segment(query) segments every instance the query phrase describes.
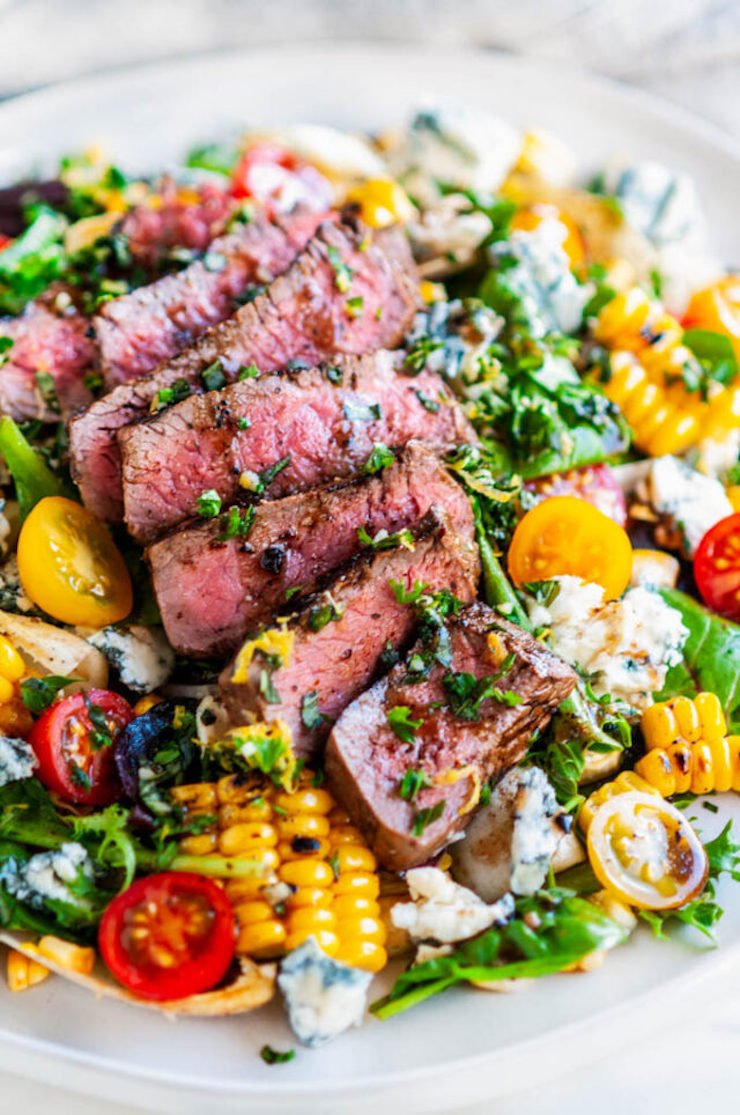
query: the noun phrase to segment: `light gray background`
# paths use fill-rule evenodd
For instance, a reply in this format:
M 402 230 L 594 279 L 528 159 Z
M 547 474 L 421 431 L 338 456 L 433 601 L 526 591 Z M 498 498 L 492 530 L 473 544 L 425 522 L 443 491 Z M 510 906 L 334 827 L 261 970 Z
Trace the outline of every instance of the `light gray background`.
M 0 97 L 80 74 L 99 72 L 130 63 L 234 47 L 288 41 L 315 41 L 323 39 L 412 40 L 454 45 L 469 44 L 555 60 L 567 67 L 586 67 L 639 86 L 689 108 L 740 139 L 740 0 L 456 0 L 0 0 Z M 669 1017 L 651 1041 L 619 1052 L 605 1047 L 601 1061 L 536 1093 L 529 1091 L 495 1105 L 495 1115 L 623 1115 L 624 1110 L 692 1115 L 710 1108 L 719 1115 L 736 1110 L 740 1076 L 740 972 L 709 993 L 701 990 L 683 1003 L 680 1017 Z M 86 1099 L 9 1077 L 0 1078 L 0 1114 L 7 1115 L 133 1115 L 132 1108 Z

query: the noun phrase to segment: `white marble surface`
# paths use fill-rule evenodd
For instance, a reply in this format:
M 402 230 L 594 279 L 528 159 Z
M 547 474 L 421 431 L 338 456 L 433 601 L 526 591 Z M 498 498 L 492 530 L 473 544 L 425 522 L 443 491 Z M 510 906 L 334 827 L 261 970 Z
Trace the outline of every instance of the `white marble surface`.
M 740 138 L 740 0 L 469 0 L 32 0 L 0 0 L 0 96 L 45 83 L 132 62 L 285 39 L 309 41 L 324 38 L 399 39 L 483 45 L 588 67 L 651 90 L 701 114 Z M 650 1042 L 615 1053 L 605 1048 L 603 1059 L 534 1093 L 529 1089 L 494 1106 L 498 1115 L 621 1115 L 625 1110 L 690 1115 L 708 1107 L 720 1113 L 736 1110 L 740 1079 L 740 969 L 719 987 L 699 989 L 683 1002 L 680 1018 L 671 1016 Z M 133 1108 L 86 1098 L 10 1077 L 0 1078 L 0 1114 L 49 1115 L 134 1115 Z M 481 1108 L 457 1115 L 484 1115 Z

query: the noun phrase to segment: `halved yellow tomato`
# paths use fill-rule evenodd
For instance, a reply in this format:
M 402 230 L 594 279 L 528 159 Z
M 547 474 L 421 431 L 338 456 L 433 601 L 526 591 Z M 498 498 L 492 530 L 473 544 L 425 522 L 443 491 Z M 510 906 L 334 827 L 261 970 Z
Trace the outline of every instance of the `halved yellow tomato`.
M 515 583 L 520 586 L 530 582 L 546 580 L 562 575 L 574 575 L 603 586 L 606 599 L 617 599 L 625 590 L 630 580 L 632 565 L 632 548 L 627 532 L 612 519 L 584 500 L 569 496 L 557 496 L 544 500 L 525 514 L 514 532 L 508 556 L 509 571 Z
M 583 237 L 576 223 L 570 216 L 554 205 L 546 203 L 537 203 L 519 208 L 512 218 L 511 228 L 529 231 L 536 229 L 547 218 L 556 220 L 565 228 L 566 232 L 562 245 L 570 261 L 571 269 L 575 271 L 581 271 L 585 264 L 585 247 Z
M 733 346 L 736 357 L 740 362 L 740 274 L 730 274 L 708 287 L 698 291 L 690 298 L 683 323 L 687 329 L 701 329 L 721 333 L 729 338 Z
M 678 809 L 653 794 L 632 792 L 616 795 L 598 807 L 588 830 L 587 847 L 591 866 L 602 885 L 630 905 L 652 910 L 665 910 L 681 907 L 702 892 L 708 876 L 708 863 L 705 850 L 694 829 Z
M 106 528 L 90 511 L 72 500 L 55 496 L 42 499 L 32 510 L 23 524 L 18 543 L 18 563 L 20 579 L 25 592 L 35 604 L 57 620 L 74 625 L 101 627 L 123 620 L 131 611 L 133 600 L 131 579 L 123 558 Z

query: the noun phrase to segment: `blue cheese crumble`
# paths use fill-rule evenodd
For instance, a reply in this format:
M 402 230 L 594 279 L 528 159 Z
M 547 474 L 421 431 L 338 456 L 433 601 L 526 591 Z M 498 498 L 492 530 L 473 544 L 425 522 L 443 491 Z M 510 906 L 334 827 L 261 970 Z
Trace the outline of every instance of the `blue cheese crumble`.
M 78 842 L 69 842 L 62 845 L 58 850 L 39 853 L 24 862 L 11 857 L 5 860 L 0 868 L 0 882 L 12 896 L 34 908 L 41 909 L 49 899 L 82 908 L 87 906 L 86 901 L 74 893 L 71 888 L 82 877 L 92 883 L 94 876 L 93 864 L 86 849 Z
M 102 653 L 119 675 L 122 684 L 136 693 L 148 693 L 158 688 L 166 682 L 174 668 L 175 656 L 161 629 L 136 625 L 128 627 L 111 626 L 84 635 L 88 642 Z
M 34 752 L 29 743 L 23 740 L 4 736 L 0 736 L 0 787 L 15 781 L 31 778 L 38 763 Z
M 351 1027 L 361 1024 L 365 1010 L 367 994 L 373 974 L 337 962 L 323 952 L 313 937 L 309 937 L 306 942 L 292 952 L 283 960 L 278 977 L 278 984 L 284 996 L 292 1029 L 301 1043 L 312 1048 L 321 1047 Z
M 405 930 L 414 941 L 434 941 L 445 944 L 466 940 L 495 925 L 505 924 L 513 914 L 514 904 L 512 896 L 508 894 L 492 905 L 487 904 L 477 893 L 457 883 L 442 870 L 432 867 L 420 867 L 407 871 L 406 880 L 412 900 L 407 903 L 396 903 L 391 910 L 391 920 L 397 929 Z

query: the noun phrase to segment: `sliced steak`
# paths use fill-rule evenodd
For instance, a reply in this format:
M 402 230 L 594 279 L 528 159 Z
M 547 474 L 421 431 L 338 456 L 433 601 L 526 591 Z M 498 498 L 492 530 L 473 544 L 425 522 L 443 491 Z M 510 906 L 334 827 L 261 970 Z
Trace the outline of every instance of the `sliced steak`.
M 89 322 L 72 307 L 56 310 L 54 300 L 30 302 L 20 317 L 0 320 L 0 337 L 10 339 L 13 343 L 0 358 L 6 360 L 0 367 L 0 411 L 18 420 L 37 420 L 53 422 L 88 405 L 93 396 L 84 381 L 85 376 L 94 366 L 96 354 L 94 344 L 88 336 Z
M 357 529 L 364 527 L 373 538 L 382 529 L 392 534 L 412 525 L 434 505 L 445 509 L 456 531 L 465 538 L 472 537 L 472 514 L 469 500 L 432 451 L 416 440 L 400 453 L 396 461 L 377 475 L 367 476 L 257 505 L 247 541 L 239 537 L 223 538 L 229 515 L 192 525 L 157 542 L 148 552 L 156 597 L 170 644 L 182 654 L 210 657 L 233 652 L 249 632 L 270 621 L 277 609 L 286 610 L 286 594 L 299 589 L 304 593 L 313 592 L 320 577 L 361 551 Z
M 197 514 L 200 495 L 214 489 L 226 504 L 249 492 L 275 499 L 352 475 L 365 462 L 377 441 L 397 448 L 418 437 L 437 447 L 447 447 L 473 437 L 464 415 L 437 374 L 425 371 L 413 378 L 395 372 L 393 354 L 384 351 L 370 356 L 338 358 L 335 363 L 306 371 L 265 376 L 184 400 L 156 417 L 120 430 L 126 524 L 134 538 L 146 543 L 169 528 Z
M 104 303 L 94 321 L 104 379 L 108 390 L 125 381 L 140 378 L 190 345 L 210 327 L 226 319 L 236 308 L 237 301 L 252 285 L 269 283 L 285 270 L 314 233 L 322 217 L 305 209 L 298 209 L 273 223 L 262 216 L 211 243 L 206 255 L 181 271 L 164 277 L 131 293 Z
M 405 236 L 399 229 L 372 234 L 349 217 L 339 223 L 325 222 L 285 274 L 274 281 L 265 293 L 204 334 L 191 348 L 139 381 L 121 385 L 93 405 L 70 426 L 70 444 L 73 474 L 87 506 L 106 519 L 119 522 L 123 513 L 119 451 L 115 432 L 148 414 L 168 388 L 203 391 L 202 371 L 217 362 L 228 382 L 236 379 L 242 367 L 254 364 L 263 372 L 275 371 L 297 360 L 311 366 L 340 353 L 357 354 L 397 345 L 407 331 L 417 306 L 417 287 L 413 263 Z
M 441 850 L 464 825 L 484 781 L 500 775 L 523 758 L 533 731 L 543 727 L 577 682 L 573 670 L 522 629 L 506 621 L 485 605 L 477 601 L 447 623 L 450 653 L 449 665 L 434 664 L 422 681 L 402 662 L 347 708 L 333 728 L 326 750 L 326 771 L 333 791 L 365 834 L 382 864 L 395 872 L 419 865 Z M 462 694 L 475 681 L 488 679 L 500 692 L 477 703 L 482 687 L 465 701 Z M 419 772 L 422 789 L 413 790 L 408 780 L 401 797 L 401 784 L 407 772 Z M 429 652 L 422 639 L 412 648 L 407 661 L 415 663 Z M 395 709 L 407 710 L 396 714 L 401 739 L 389 722 Z M 421 722 L 419 727 L 403 730 L 403 721 Z M 456 700 L 450 699 L 453 687 L 458 691 Z M 511 667 L 506 669 L 508 655 L 513 656 Z
M 203 251 L 213 239 L 223 233 L 227 222 L 234 210 L 234 198 L 217 186 L 210 183 L 200 186 L 197 191 L 183 190 L 172 179 L 166 178 L 160 184 L 155 204 L 141 204 L 129 211 L 121 221 L 120 232 L 134 261 L 151 272 L 160 269 L 174 249 L 194 251 Z
M 269 627 L 256 641 L 246 642 L 220 677 L 221 692 L 233 723 L 240 724 L 250 717 L 265 720 L 282 720 L 290 727 L 295 752 L 306 757 L 315 753 L 344 709 L 374 680 L 386 656 L 402 649 L 413 636 L 415 621 L 413 610 L 399 601 L 389 582 L 398 581 L 408 593 L 419 580 L 435 591 L 447 589 L 467 603 L 475 596 L 479 570 L 477 551 L 472 536 L 458 535 L 445 512 L 432 511 L 413 528 L 414 550 L 402 547 L 360 555 L 320 584 L 320 588 L 281 629 Z M 277 657 L 270 657 L 271 639 L 277 634 L 289 648 Z

